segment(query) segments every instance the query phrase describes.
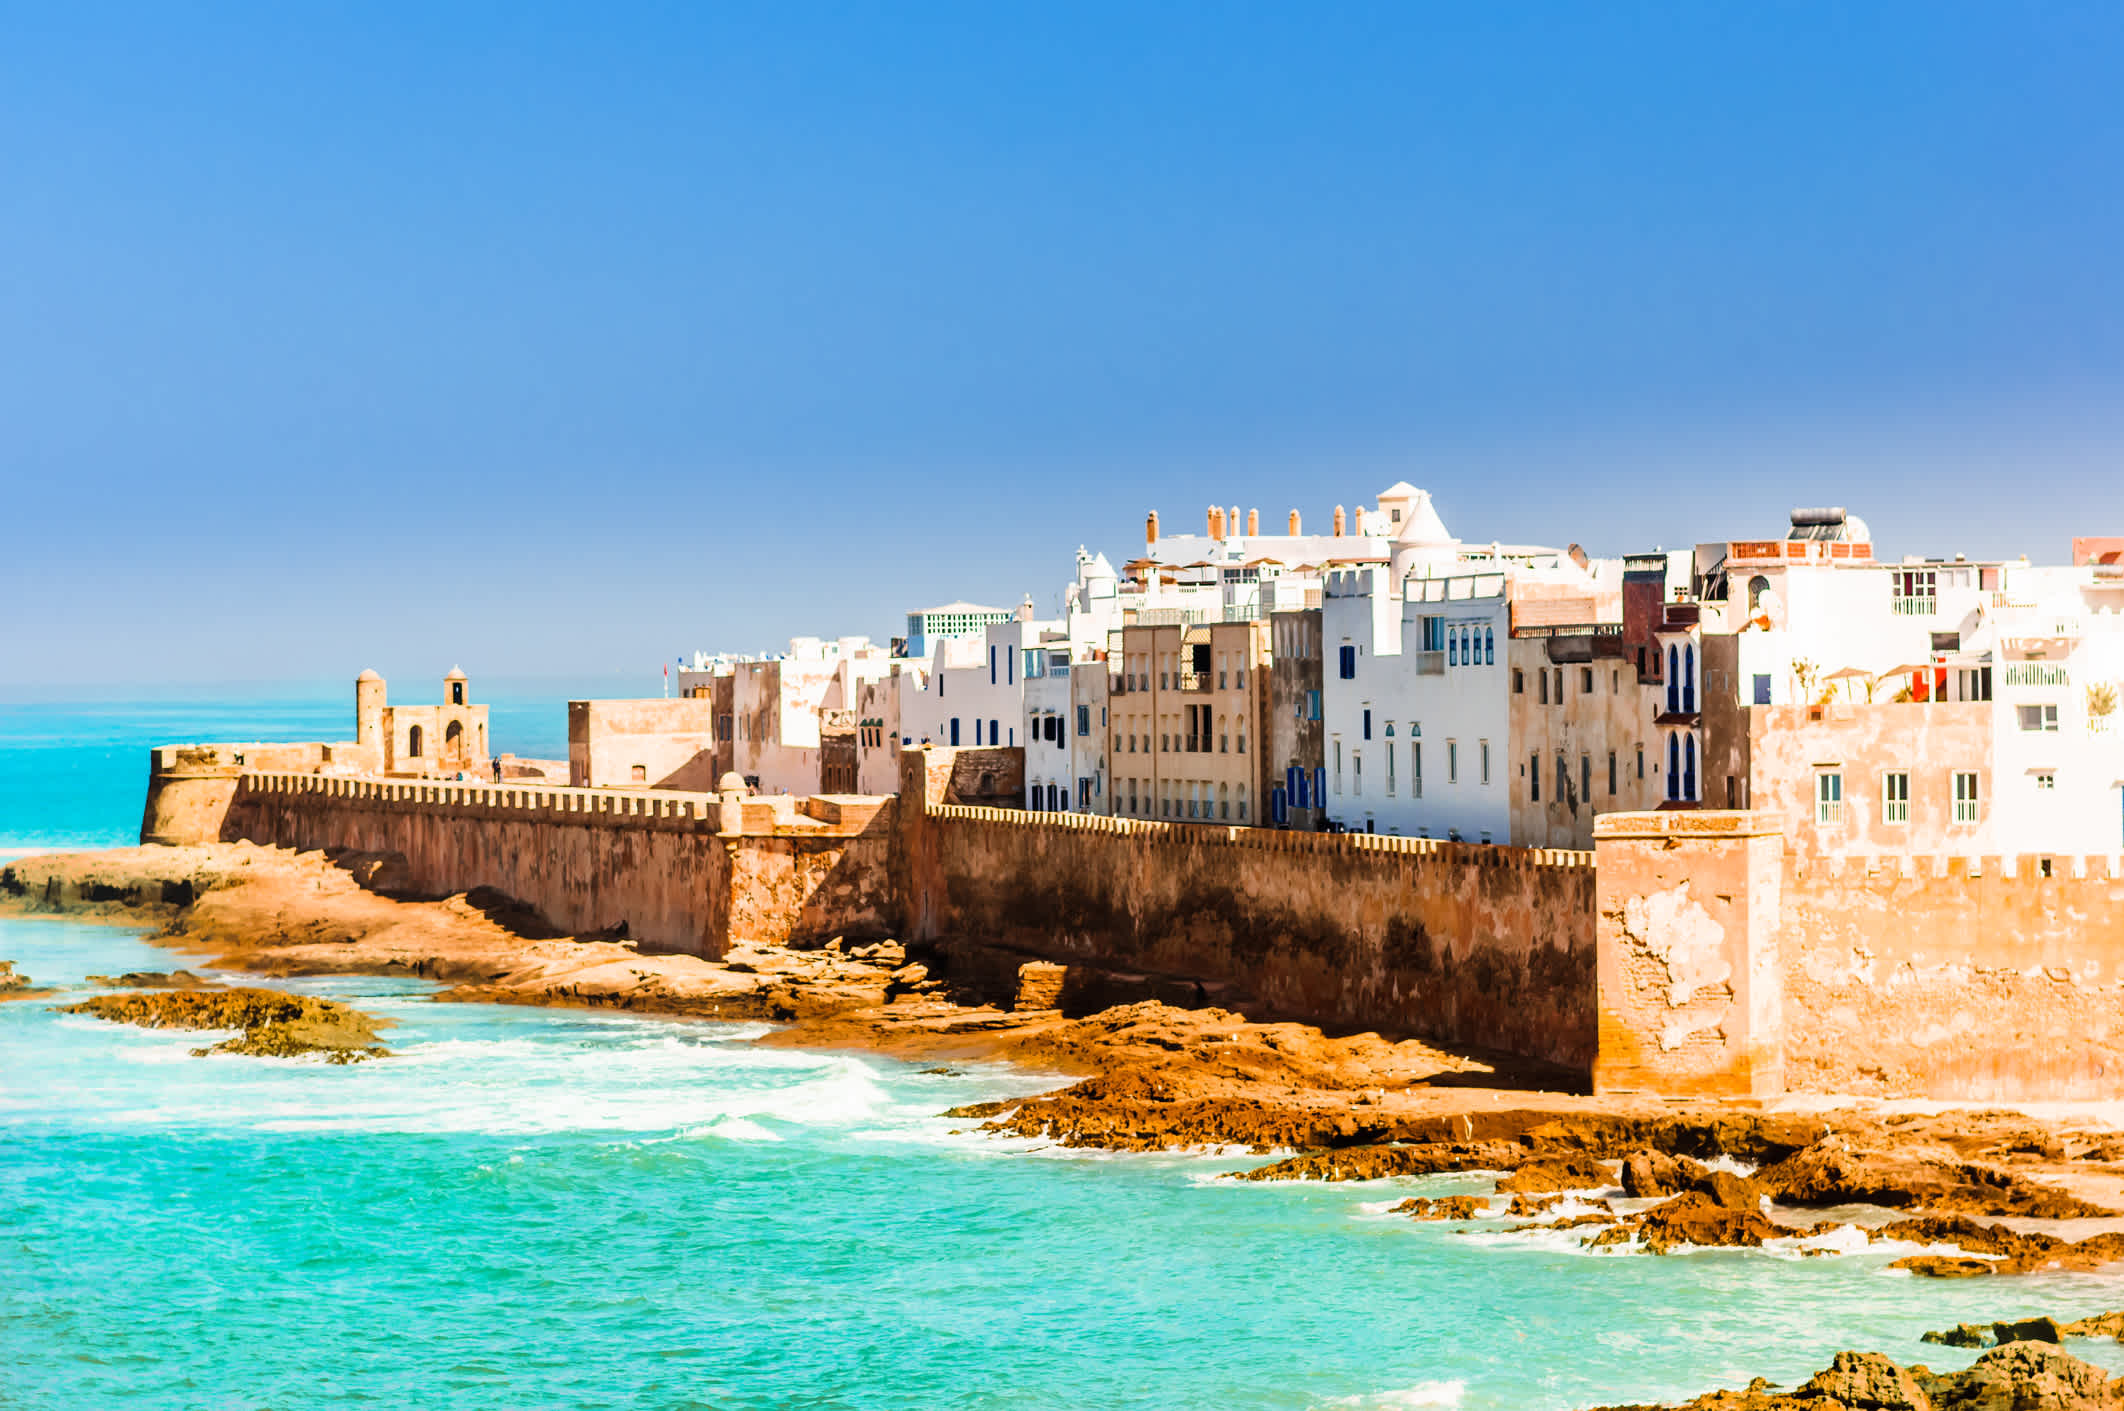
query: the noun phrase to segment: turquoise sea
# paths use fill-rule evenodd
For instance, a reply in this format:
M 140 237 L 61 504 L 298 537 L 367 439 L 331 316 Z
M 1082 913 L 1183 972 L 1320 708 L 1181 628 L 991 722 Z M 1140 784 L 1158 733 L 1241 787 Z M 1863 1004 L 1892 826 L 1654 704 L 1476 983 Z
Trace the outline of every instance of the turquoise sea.
M 1942 1367 L 1974 1356 L 1917 1343 L 1919 1331 L 1969 1319 L 2124 1307 L 2124 1284 L 2092 1276 L 1932 1284 L 1884 1271 L 1890 1253 L 1709 1252 L 1665 1258 L 1580 1252 L 1560 1237 L 1465 1233 L 1383 1214 L 1403 1194 L 1485 1190 L 1479 1177 L 1374 1185 L 1252 1185 L 1217 1179 L 1246 1158 L 1099 1155 L 985 1138 L 934 1114 L 953 1104 L 1048 1086 L 1037 1077 L 983 1068 L 940 1072 L 858 1056 L 754 1050 L 755 1027 L 433 1003 L 420 982 L 352 977 L 297 983 L 396 1019 L 393 1059 L 353 1067 L 189 1054 L 203 1039 L 59 1016 L 47 1001 L 0 1004 L 0 1408 L 37 1408 L 1061 1408 L 1570 1407 L 1807 1375 L 1849 1345 Z M 0 851 L 122 844 L 137 828 L 144 747 L 158 739 L 341 735 L 347 702 L 288 693 L 219 702 L 0 705 Z M 0 959 L 73 992 L 86 974 L 172 967 L 173 957 L 123 929 L 47 920 L 0 920 Z M 559 753 L 560 694 L 496 709 L 496 742 L 525 755 Z

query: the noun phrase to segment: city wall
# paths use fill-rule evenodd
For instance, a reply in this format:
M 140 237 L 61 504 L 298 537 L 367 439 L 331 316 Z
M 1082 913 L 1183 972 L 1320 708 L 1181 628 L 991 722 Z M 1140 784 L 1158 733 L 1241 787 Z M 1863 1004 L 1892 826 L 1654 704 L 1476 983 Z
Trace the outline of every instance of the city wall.
M 1005 805 L 1023 785 L 1019 750 L 906 750 L 898 800 L 764 797 L 362 779 L 324 774 L 331 746 L 217 746 L 159 750 L 142 828 L 144 841 L 232 840 L 403 855 L 408 887 L 435 895 L 492 886 L 574 933 L 619 927 L 646 944 L 720 956 L 732 940 L 798 945 L 840 935 L 968 942 L 1026 959 L 1210 981 L 1280 1014 L 1525 1055 L 1576 1070 L 1601 1091 L 1765 1097 L 1784 1089 L 1882 1091 L 1981 1101 L 2113 1097 L 2124 1076 L 2124 858 L 1883 857 L 1822 861 L 1791 852 L 1773 812 L 1672 811 L 1601 816 L 1593 854 L 1024 812 Z
M 213 837 L 300 848 L 400 854 L 409 890 L 440 895 L 486 886 L 533 907 L 556 927 L 572 932 L 612 930 L 649 945 L 716 958 L 737 938 L 769 946 L 837 936 L 880 936 L 891 932 L 895 901 L 889 879 L 890 810 L 871 808 L 853 820 L 813 823 L 796 815 L 793 800 L 734 800 L 729 808 L 714 795 L 404 782 L 248 772 L 240 777 Z
M 1313 834 L 939 804 L 933 752 L 903 755 L 904 876 L 910 932 L 916 939 L 959 937 L 1010 948 L 1036 958 L 1195 977 L 1229 984 L 1276 1012 L 1339 1026 L 1376 1028 L 1524 1055 L 1584 1071 L 1595 1055 L 1592 855 L 1487 847 L 1399 837 Z

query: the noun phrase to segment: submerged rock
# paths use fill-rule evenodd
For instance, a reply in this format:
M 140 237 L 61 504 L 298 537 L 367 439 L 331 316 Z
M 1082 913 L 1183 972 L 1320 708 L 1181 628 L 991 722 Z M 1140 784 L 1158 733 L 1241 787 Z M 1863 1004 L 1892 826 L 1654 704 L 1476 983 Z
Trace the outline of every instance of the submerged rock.
M 1968 1348 L 1990 1347 L 2017 1341 L 2031 1341 L 2058 1344 L 2064 1339 L 2066 1329 L 2054 1318 L 2039 1317 L 2031 1319 L 1984 1324 L 1964 1323 L 1945 1331 L 1928 1331 L 1922 1335 L 1921 1341 L 1941 1345 Z
M 349 1063 L 389 1054 L 378 1041 L 378 1029 L 389 1024 L 338 1002 L 272 990 L 249 987 L 224 989 L 177 989 L 102 995 L 62 1008 L 60 1012 L 87 1014 L 100 1019 L 152 1028 L 243 1030 L 240 1036 L 194 1051 L 195 1055 L 229 1053 L 274 1057 L 321 1053 L 329 1063 Z
M 225 988 L 213 982 L 206 980 L 188 971 L 182 969 L 171 972 L 127 972 L 118 976 L 90 975 L 86 977 L 87 983 L 108 989 L 198 989 Z

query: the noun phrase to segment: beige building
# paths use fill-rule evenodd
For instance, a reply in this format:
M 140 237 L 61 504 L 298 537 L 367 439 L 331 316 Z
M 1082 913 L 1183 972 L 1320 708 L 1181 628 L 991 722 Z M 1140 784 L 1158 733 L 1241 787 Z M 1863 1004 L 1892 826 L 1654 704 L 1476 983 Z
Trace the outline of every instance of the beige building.
M 568 704 L 569 781 L 572 787 L 626 787 L 713 791 L 718 781 L 715 700 L 705 687 L 701 694 L 675 699 L 577 700 Z
M 1216 623 L 1126 626 L 1116 635 L 1117 645 L 1110 650 L 1107 749 L 1112 813 L 1131 817 L 1238 824 L 1261 823 L 1264 706 L 1268 687 L 1269 642 L 1266 624 L 1257 620 Z
M 446 777 L 461 773 L 483 774 L 490 769 L 487 733 L 488 707 L 470 703 L 468 681 L 461 669 L 454 668 L 444 679 L 444 703 L 430 706 L 391 706 L 383 678 L 372 670 L 362 671 L 356 682 L 357 744 L 366 766 L 387 775 Z

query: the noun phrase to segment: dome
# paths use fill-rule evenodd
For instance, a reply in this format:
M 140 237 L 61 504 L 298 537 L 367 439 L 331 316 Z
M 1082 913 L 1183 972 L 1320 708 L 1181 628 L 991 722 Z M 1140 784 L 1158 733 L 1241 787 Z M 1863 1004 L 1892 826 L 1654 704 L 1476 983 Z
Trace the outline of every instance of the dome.
M 357 684 L 377 682 L 383 681 L 378 673 L 372 669 L 364 669 L 357 677 Z
M 735 771 L 726 771 L 719 780 L 717 788 L 719 792 L 744 792 L 748 787 L 743 776 Z
M 1847 515 L 1844 525 L 1843 537 L 1847 542 L 1872 543 L 1870 528 L 1863 519 L 1855 515 Z
M 460 681 L 468 679 L 460 667 L 453 666 L 450 672 L 446 674 L 444 680 L 449 681 L 456 680 Z

